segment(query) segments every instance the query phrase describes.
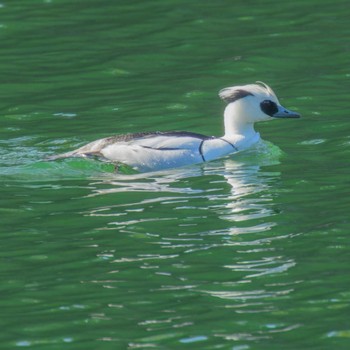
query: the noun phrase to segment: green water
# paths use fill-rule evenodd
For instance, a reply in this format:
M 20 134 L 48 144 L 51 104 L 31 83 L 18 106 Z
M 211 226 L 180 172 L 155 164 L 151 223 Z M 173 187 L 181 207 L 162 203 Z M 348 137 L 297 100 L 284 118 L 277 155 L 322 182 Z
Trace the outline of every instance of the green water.
M 0 234 L 1 240 L 0 349 L 229 349 L 233 350 L 266 349 L 350 349 L 349 196 L 349 146 L 350 34 L 348 2 L 317 0 L 287 2 L 250 0 L 234 1 L 48 0 L 0 0 L 0 108 Z M 212 135 L 221 135 L 223 105 L 216 95 L 219 88 L 252 82 L 260 80 L 270 84 L 285 106 L 302 113 L 303 119 L 268 122 L 257 127 L 266 142 L 245 153 L 201 165 L 152 174 L 115 174 L 111 165 L 91 159 L 44 162 L 46 156 L 67 151 L 98 138 L 120 133 L 159 130 L 185 130 Z

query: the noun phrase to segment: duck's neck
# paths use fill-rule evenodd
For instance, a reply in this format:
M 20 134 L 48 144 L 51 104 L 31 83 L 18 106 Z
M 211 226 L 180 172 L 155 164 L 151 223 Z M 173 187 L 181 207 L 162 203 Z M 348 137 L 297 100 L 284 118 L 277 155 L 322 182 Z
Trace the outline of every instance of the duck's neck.
M 243 148 L 248 147 L 251 143 L 255 143 L 259 138 L 259 133 L 256 132 L 254 128 L 254 123 L 248 123 L 245 121 L 240 119 L 235 115 L 233 110 L 227 106 L 224 113 L 224 118 L 225 134 L 223 138 L 233 143 L 238 144 L 242 144 Z

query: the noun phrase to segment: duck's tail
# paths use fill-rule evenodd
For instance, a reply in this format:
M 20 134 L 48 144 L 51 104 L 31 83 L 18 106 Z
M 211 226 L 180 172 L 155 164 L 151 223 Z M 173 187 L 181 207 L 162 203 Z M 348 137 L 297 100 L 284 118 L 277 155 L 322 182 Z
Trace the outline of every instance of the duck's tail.
M 45 158 L 45 160 L 49 161 L 53 161 L 61 159 L 69 158 L 74 157 L 81 157 L 85 155 L 79 154 L 79 153 L 75 151 L 69 151 L 71 152 L 61 153 L 63 154 L 52 155 Z

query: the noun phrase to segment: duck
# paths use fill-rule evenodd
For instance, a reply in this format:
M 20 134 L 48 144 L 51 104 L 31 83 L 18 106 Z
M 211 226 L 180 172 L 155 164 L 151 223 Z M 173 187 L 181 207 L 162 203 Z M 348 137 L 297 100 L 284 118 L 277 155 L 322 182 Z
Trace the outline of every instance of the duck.
M 219 96 L 226 104 L 224 112 L 224 135 L 219 137 L 202 135 L 198 133 L 186 131 L 170 131 L 140 132 L 121 135 L 116 135 L 96 140 L 72 151 L 50 157 L 50 161 L 71 157 L 96 157 L 114 163 L 117 169 L 119 165 L 125 165 L 140 173 L 164 170 L 206 162 L 246 150 L 256 144 L 260 139 L 260 133 L 255 131 L 254 123 L 276 119 L 300 118 L 301 115 L 282 106 L 273 90 L 265 83 L 258 81 L 256 83 L 223 88 L 219 92 Z

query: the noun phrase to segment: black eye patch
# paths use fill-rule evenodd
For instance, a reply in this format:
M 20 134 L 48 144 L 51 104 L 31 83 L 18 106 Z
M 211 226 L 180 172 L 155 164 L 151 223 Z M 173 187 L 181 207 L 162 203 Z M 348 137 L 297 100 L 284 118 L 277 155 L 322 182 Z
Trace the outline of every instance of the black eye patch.
M 276 103 L 270 100 L 264 100 L 264 101 L 260 103 L 260 107 L 262 111 L 266 114 L 270 116 L 272 116 L 276 113 L 278 112 L 278 108 Z

